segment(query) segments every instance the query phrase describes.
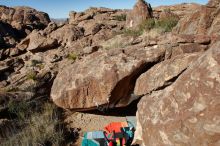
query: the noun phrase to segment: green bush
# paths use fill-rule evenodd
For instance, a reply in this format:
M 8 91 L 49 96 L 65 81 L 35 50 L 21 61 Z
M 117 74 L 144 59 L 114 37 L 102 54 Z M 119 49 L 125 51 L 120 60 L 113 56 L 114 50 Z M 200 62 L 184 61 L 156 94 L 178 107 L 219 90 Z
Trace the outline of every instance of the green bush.
M 144 21 L 139 25 L 139 29 L 143 30 L 141 31 L 153 29 L 155 26 L 155 20 L 153 19 L 148 19 Z
M 77 54 L 73 53 L 69 53 L 71 54 L 68 54 L 67 58 L 70 60 L 75 61 L 77 58 Z
M 126 21 L 126 14 L 124 14 L 120 15 L 114 16 L 114 19 L 118 21 Z
M 161 28 L 162 29 L 166 32 L 168 32 L 172 31 L 173 27 L 175 27 L 177 25 L 178 21 L 178 19 L 174 17 L 168 17 L 170 18 L 165 18 L 157 21 L 156 26 L 157 28 Z
M 164 32 L 168 32 L 172 31 L 173 27 L 175 27 L 177 25 L 178 21 L 178 19 L 174 17 L 167 17 L 169 18 L 159 19 L 161 20 L 147 19 L 147 20 L 142 22 L 136 29 L 129 29 L 123 30 L 123 32 L 122 33 L 126 35 L 133 36 L 138 36 L 142 35 L 144 31 L 148 31 L 152 29 L 160 29 Z
M 155 26 L 155 20 L 153 19 L 149 19 L 145 21 L 144 21 L 135 29 L 126 29 L 122 31 L 124 32 L 122 32 L 124 35 L 137 37 L 138 36 L 142 35 L 145 30 L 149 30 L 154 28 Z
M 27 79 L 36 81 L 37 79 L 37 73 L 33 71 L 29 71 L 31 72 L 27 73 L 26 77 L 27 75 Z

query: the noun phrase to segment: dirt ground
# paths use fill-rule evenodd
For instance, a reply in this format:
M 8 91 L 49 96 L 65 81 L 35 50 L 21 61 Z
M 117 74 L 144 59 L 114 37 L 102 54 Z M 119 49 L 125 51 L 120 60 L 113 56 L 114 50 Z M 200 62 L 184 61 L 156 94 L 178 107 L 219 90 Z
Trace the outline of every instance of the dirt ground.
M 79 146 L 81 145 L 82 138 L 84 133 L 86 132 L 93 131 L 103 130 L 105 126 L 112 122 L 122 122 L 126 121 L 126 116 L 135 116 L 137 110 L 137 106 L 138 100 L 127 107 L 110 110 L 109 111 L 104 113 L 96 110 L 95 111 L 85 112 L 66 112 L 65 117 L 66 117 L 64 121 L 67 123 L 68 128 L 76 128 L 80 129 L 79 136 L 79 138 L 74 145 Z
M 68 127 L 71 128 L 77 128 L 81 129 L 79 134 L 79 138 L 74 145 L 79 146 L 81 145 L 82 138 L 84 133 L 87 132 L 92 131 L 103 130 L 103 128 L 107 125 L 112 122 L 121 122 L 126 121 L 126 118 L 124 117 L 111 116 L 101 115 L 92 114 L 76 112 L 68 116 L 65 120 L 66 123 L 68 123 Z

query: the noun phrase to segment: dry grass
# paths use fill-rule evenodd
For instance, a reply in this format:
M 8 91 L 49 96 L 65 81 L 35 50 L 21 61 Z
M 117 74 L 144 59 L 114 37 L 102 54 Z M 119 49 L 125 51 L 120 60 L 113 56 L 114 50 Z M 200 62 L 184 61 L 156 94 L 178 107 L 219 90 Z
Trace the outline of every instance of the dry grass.
M 78 55 L 77 54 L 73 52 L 73 53 L 68 54 L 67 58 L 70 60 L 75 61 L 76 60 Z
M 129 45 L 130 45 L 131 40 L 132 42 L 132 37 L 124 37 L 121 35 L 117 35 L 111 39 L 108 40 L 102 44 L 100 44 L 104 47 L 102 48 L 108 50 L 110 49 L 119 48 L 124 48 Z
M 56 145 L 60 145 L 64 138 L 63 135 L 62 127 L 56 126 L 60 124 L 59 121 L 58 115 L 56 111 L 56 107 L 52 104 L 48 103 L 45 103 L 43 107 L 42 111 L 38 113 L 36 112 L 31 115 L 30 119 L 24 121 L 25 127 L 20 131 L 14 133 L 18 133 L 13 136 L 9 137 L 8 138 L 5 142 L 0 145 L 5 146 L 13 146 L 17 145 L 22 146 L 37 146 Z

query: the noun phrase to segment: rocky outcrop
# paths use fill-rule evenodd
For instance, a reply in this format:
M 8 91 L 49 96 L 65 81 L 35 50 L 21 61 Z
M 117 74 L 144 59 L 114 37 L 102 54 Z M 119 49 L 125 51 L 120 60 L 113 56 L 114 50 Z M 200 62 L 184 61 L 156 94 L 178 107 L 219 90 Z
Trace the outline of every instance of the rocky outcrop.
M 4 48 L 15 47 L 16 43 L 16 42 L 19 38 L 19 34 L 17 30 L 13 28 L 12 27 L 12 26 L 4 22 L 0 21 L 0 45 L 1 43 L 0 48 L 2 49 Z
M 168 86 L 173 83 L 178 76 L 185 70 L 186 70 L 189 65 L 198 58 L 199 54 L 195 53 L 197 54 L 188 54 L 180 55 L 168 60 L 162 62 L 156 65 L 149 70 L 145 73 L 143 74 L 137 79 L 135 87 L 134 94 L 139 95 L 145 95 L 157 90 L 160 90 Z
M 136 46 L 136 47 L 125 48 L 124 50 L 119 48 L 103 52 L 101 51 L 96 52 L 71 65 L 64 67 L 58 74 L 54 82 L 51 93 L 51 97 L 54 102 L 59 106 L 66 109 L 84 110 L 104 106 L 108 108 L 119 107 L 127 105 L 133 100 L 130 95 L 133 90 L 136 78 L 144 71 L 153 64 L 159 61 L 163 58 L 165 54 L 165 50 L 161 48 L 153 47 L 149 48 L 147 47 L 145 48 Z
M 144 20 L 148 19 L 153 17 L 152 11 L 153 13 L 153 11 L 150 4 L 149 4 L 143 0 L 138 0 L 134 7 L 132 11 L 128 13 L 126 20 L 126 27 L 129 28 L 134 28 L 141 24 Z
M 201 5 L 194 3 L 183 3 L 181 4 L 172 5 L 166 6 L 159 6 L 154 8 L 153 10 L 153 14 L 154 18 L 158 18 L 156 19 L 160 18 L 160 15 L 165 12 L 168 11 L 169 11 L 180 18 L 184 18 L 187 15 L 192 14 L 196 10 L 201 7 Z
M 215 35 L 219 35 L 220 25 L 219 26 L 220 18 L 219 20 L 220 13 L 219 8 L 206 6 L 199 6 L 201 7 L 197 9 L 191 14 L 187 15 L 182 19 L 181 19 L 176 27 L 173 31 L 173 32 L 181 34 L 202 34 Z M 211 1 L 210 2 L 211 4 Z
M 220 3 L 220 1 L 218 0 L 209 0 L 207 6 L 210 7 L 215 7 L 215 8 L 219 7 Z
M 78 27 L 77 27 L 73 25 L 67 24 L 69 25 L 64 25 L 63 27 L 59 28 L 55 31 L 51 32 L 49 36 L 53 39 L 57 39 L 59 44 L 63 44 L 62 45 L 67 47 L 71 47 L 71 44 L 78 39 L 83 37 L 84 35 L 84 30 L 82 28 Z
M 219 52 L 220 42 L 219 42 L 214 45 L 200 57 L 183 72 L 173 84 L 163 90 L 157 91 L 143 97 L 138 105 L 138 127 L 140 127 L 136 133 L 137 137 L 142 140 L 143 145 L 184 145 L 219 145 L 220 132 L 219 127 L 220 120 L 219 119 L 220 112 L 219 108 L 220 100 L 220 78 L 219 80 L 220 72 L 220 50 Z
M 43 12 L 40 12 L 32 8 L 28 7 L 15 7 L 13 8 L 4 6 L 0 6 L 0 17 L 1 21 L 2 21 L 9 24 L 20 32 L 20 35 L 24 37 L 25 35 L 30 33 L 33 29 L 43 29 L 47 26 L 50 21 L 49 15 Z
M 56 39 L 48 38 L 47 37 L 42 35 L 38 32 L 33 32 L 28 36 L 29 40 L 25 40 L 30 42 L 29 43 L 27 49 L 28 51 L 35 52 L 42 52 L 47 50 L 48 49 L 52 49 L 58 46 L 58 41 Z
M 70 18 L 69 19 L 69 23 L 72 24 L 76 24 L 76 25 L 81 22 L 87 20 L 94 19 L 99 20 L 97 19 L 102 20 L 98 18 L 100 18 L 100 16 L 109 16 L 114 13 L 117 13 L 117 10 L 113 10 L 108 8 L 94 8 L 92 7 L 88 9 L 84 12 L 79 12 L 71 11 L 69 14 Z M 110 18 L 104 18 L 107 20 Z

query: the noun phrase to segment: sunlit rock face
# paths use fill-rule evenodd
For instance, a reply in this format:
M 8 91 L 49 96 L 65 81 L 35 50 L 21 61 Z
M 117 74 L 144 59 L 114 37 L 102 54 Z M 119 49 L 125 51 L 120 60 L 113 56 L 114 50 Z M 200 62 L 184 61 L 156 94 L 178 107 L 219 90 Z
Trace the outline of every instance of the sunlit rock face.
M 143 0 L 138 0 L 133 9 L 129 14 L 128 12 L 126 23 L 126 27 L 129 28 L 134 28 L 141 24 L 143 21 L 153 17 L 152 10 L 152 9 L 149 3 L 148 3 Z
M 166 145 L 179 145 L 183 146 L 192 145 L 220 145 L 220 131 L 220 74 L 220 41 L 214 45 L 188 68 L 172 85 L 163 90 L 157 91 L 143 97 L 138 105 L 138 123 L 141 124 L 137 127 L 143 127 L 136 132 L 142 135 L 142 143 L 147 146 Z

